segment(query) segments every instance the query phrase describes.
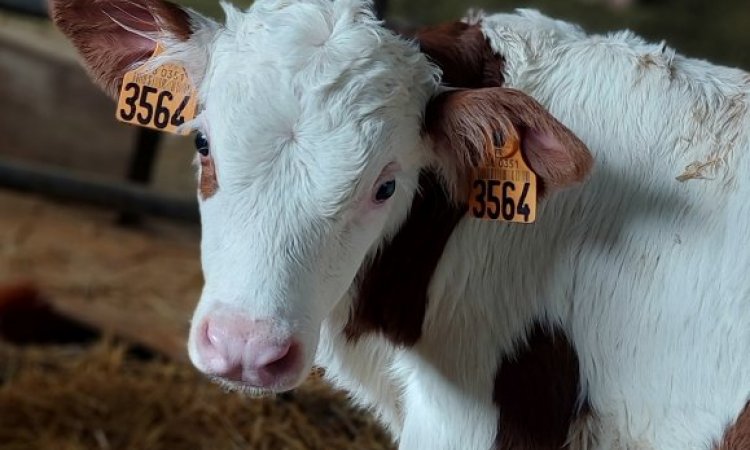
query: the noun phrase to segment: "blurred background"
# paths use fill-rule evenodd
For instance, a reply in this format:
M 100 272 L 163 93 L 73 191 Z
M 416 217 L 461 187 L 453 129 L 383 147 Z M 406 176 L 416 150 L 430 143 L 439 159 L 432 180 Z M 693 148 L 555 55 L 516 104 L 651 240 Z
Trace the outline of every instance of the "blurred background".
M 47 20 L 45 0 L 0 0 L 0 449 L 383 449 L 393 447 L 367 414 L 349 407 L 343 394 L 331 390 L 315 375 L 295 393 L 255 400 L 224 392 L 197 375 L 187 362 L 185 350 L 188 322 L 202 285 L 198 249 L 199 235 L 191 138 L 157 134 L 115 122 L 114 103 L 92 85 L 78 63 L 75 52 Z M 419 26 L 462 17 L 470 7 L 497 13 L 527 6 L 578 23 L 592 33 L 629 28 L 653 41 L 665 40 L 683 54 L 750 69 L 750 1 L 741 0 L 384 0 L 376 2 L 380 15 L 398 26 Z M 219 3 L 211 0 L 177 1 L 220 19 Z

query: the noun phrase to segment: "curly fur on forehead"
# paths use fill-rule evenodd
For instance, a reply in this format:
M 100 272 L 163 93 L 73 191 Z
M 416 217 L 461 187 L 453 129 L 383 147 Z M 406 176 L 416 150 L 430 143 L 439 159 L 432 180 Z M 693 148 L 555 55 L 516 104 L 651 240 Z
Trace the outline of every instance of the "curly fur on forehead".
M 431 64 L 415 44 L 385 29 L 373 16 L 369 2 L 350 0 L 306 0 L 291 2 L 260 0 L 244 12 L 224 4 L 228 20 L 214 36 L 207 70 L 200 89 L 206 108 L 200 120 L 212 136 L 218 173 L 223 185 L 245 187 L 254 182 L 267 183 L 270 178 L 293 180 L 298 186 L 319 185 L 332 204 L 340 205 L 370 166 L 379 171 L 383 158 L 393 158 L 392 150 L 412 159 L 416 153 L 407 151 L 420 144 L 421 124 L 426 105 L 439 83 L 439 69 Z M 320 181 L 326 176 L 341 182 Z
M 439 76 L 438 69 L 430 65 L 414 43 L 405 40 L 381 26 L 381 22 L 374 17 L 370 0 L 303 0 L 299 1 L 277 0 L 259 0 L 244 12 L 223 3 L 227 18 L 225 26 L 215 39 L 214 50 L 216 60 L 226 55 L 230 60 L 229 66 L 251 77 L 270 72 L 305 88 L 305 93 L 318 89 L 324 96 L 338 90 L 367 91 L 366 85 L 376 80 L 384 80 L 387 88 L 391 88 L 391 95 L 377 96 L 386 103 L 405 94 L 425 99 L 433 93 Z

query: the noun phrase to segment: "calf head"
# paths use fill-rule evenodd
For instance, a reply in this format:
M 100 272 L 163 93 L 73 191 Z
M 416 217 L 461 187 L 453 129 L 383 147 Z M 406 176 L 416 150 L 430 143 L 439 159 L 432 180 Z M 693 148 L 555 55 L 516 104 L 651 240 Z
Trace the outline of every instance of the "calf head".
M 369 2 L 360 0 L 259 0 L 243 13 L 225 5 L 227 20 L 223 25 L 160 0 L 53 0 L 52 9 L 56 23 L 78 47 L 93 78 L 107 91 L 115 94 L 125 71 L 145 63 L 159 41 L 166 49 L 159 59 L 185 65 L 200 94 L 200 115 L 188 125 L 198 132 L 199 198 L 202 221 L 202 262 L 206 284 L 193 318 L 188 347 L 191 360 L 201 370 L 241 389 L 278 392 L 298 385 L 312 366 L 322 322 L 339 302 L 348 297 L 358 273 L 366 270 L 374 255 L 399 232 L 420 192 L 420 172 L 440 173 L 452 206 L 462 205 L 467 175 L 483 160 L 482 140 L 487 132 L 520 133 L 529 162 L 551 188 L 579 181 L 591 163 L 586 148 L 532 99 L 518 92 L 499 88 L 442 92 L 439 68 L 412 42 L 393 34 L 374 19 Z

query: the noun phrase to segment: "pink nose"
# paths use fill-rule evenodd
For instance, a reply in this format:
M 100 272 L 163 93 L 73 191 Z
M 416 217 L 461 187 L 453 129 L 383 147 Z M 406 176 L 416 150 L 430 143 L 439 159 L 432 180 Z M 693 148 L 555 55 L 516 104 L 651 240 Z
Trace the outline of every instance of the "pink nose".
M 202 332 L 198 339 L 197 348 L 202 368 L 209 374 L 233 381 L 264 389 L 281 390 L 296 382 L 301 368 L 302 358 L 300 344 L 286 333 L 279 332 L 269 321 L 253 320 L 239 314 L 217 314 L 206 318 L 201 327 Z

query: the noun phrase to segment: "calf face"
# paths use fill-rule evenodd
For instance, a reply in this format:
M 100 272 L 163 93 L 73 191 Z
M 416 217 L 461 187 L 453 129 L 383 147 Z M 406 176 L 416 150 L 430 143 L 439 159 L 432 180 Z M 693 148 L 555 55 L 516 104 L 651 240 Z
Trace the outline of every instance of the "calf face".
M 200 93 L 201 113 L 190 126 L 198 131 L 202 252 L 205 286 L 192 322 L 188 347 L 192 361 L 201 370 L 241 389 L 279 392 L 298 385 L 312 365 L 322 321 L 350 291 L 358 273 L 367 269 L 369 258 L 390 240 L 406 219 L 423 171 L 438 173 L 461 205 L 470 170 L 483 161 L 485 146 L 481 141 L 485 135 L 521 136 L 529 162 L 553 188 L 579 180 L 591 163 L 584 146 L 528 96 L 501 88 L 439 93 L 439 69 L 413 44 L 382 28 L 372 15 L 369 2 L 357 0 L 258 1 L 244 13 L 228 7 L 224 26 L 159 0 L 57 0 L 52 3 L 55 21 L 79 48 L 94 79 L 112 94 L 117 90 L 125 71 L 146 61 L 159 40 L 167 50 L 160 58 L 185 65 Z

